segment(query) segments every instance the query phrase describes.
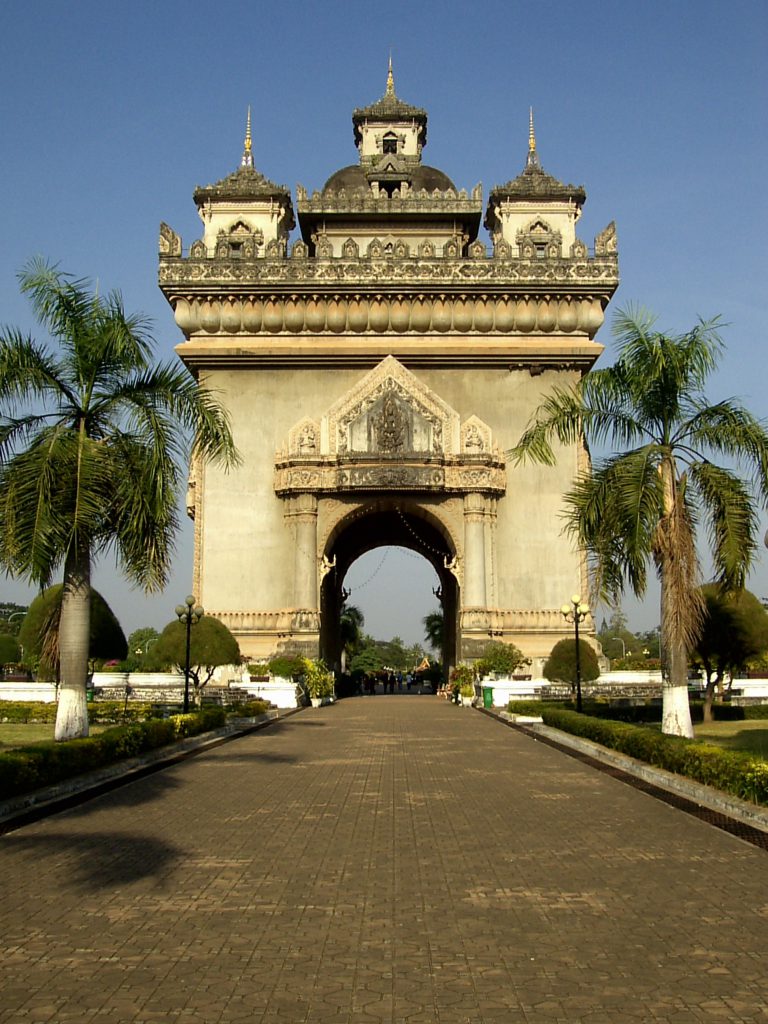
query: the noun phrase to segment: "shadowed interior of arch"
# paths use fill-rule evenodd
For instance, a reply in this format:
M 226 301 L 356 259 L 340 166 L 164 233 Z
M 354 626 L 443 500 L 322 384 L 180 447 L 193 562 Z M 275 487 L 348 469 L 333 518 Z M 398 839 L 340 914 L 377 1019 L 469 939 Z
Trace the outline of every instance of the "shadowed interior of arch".
M 433 567 L 436 577 L 434 590 L 439 592 L 419 616 L 420 617 L 441 606 L 445 617 L 445 645 L 442 653 L 445 666 L 454 664 L 457 657 L 457 610 L 459 606 L 458 583 L 450 568 L 455 552 L 450 537 L 433 514 L 418 505 L 392 500 L 379 500 L 361 506 L 343 520 L 329 540 L 324 554 L 333 567 L 322 583 L 320 639 L 321 654 L 329 665 L 338 669 L 341 661 L 341 646 L 339 618 L 349 587 L 344 587 L 349 569 L 358 558 L 375 549 L 402 548 L 425 559 Z M 403 566 L 402 587 L 408 590 L 408 567 L 418 565 L 417 560 L 400 557 Z M 349 598 L 351 604 L 357 604 L 352 591 Z

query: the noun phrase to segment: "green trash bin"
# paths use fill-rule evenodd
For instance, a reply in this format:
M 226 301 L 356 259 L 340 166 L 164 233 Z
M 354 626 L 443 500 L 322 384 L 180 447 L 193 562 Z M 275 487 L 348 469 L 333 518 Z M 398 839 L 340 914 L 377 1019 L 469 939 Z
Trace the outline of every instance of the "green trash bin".
M 483 707 L 490 710 L 493 706 L 493 686 L 482 686 L 483 696 Z
M 95 691 L 93 687 L 86 687 L 86 699 L 89 703 L 94 701 L 95 695 Z

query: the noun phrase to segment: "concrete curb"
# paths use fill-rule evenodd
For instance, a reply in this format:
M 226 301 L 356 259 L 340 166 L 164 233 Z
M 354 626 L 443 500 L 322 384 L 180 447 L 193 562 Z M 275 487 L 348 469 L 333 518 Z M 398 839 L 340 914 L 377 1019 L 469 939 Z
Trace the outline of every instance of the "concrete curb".
M 70 778 L 56 784 L 0 801 L 0 833 L 9 831 L 32 820 L 36 820 L 64 809 L 100 792 L 104 792 L 242 735 L 264 728 L 303 709 L 299 708 L 281 712 L 273 710 L 252 718 L 237 719 L 217 729 L 184 739 L 170 746 L 166 746 L 137 757 L 123 760 L 97 770 Z
M 768 833 L 768 808 L 754 804 L 690 779 L 647 764 L 631 757 L 601 746 L 595 742 L 534 722 L 523 723 L 504 712 L 497 713 L 491 712 L 492 716 L 509 726 L 518 728 L 535 738 L 539 734 L 561 746 L 575 750 L 667 791 L 680 795 L 700 805 L 721 813 Z

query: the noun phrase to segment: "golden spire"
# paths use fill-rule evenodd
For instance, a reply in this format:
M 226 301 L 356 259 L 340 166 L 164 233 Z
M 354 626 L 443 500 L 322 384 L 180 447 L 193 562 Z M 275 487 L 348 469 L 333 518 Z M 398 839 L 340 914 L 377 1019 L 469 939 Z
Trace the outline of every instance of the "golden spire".
M 529 136 L 528 151 L 526 167 L 531 168 L 540 169 L 540 163 L 536 149 L 536 143 L 534 125 L 533 108 L 529 107 Z
M 252 145 L 251 136 L 251 108 L 249 104 L 247 112 L 247 116 L 246 131 L 244 143 L 244 150 L 241 163 L 242 167 L 253 167 Z
M 388 74 L 387 78 L 386 91 L 385 96 L 395 96 L 394 80 L 393 76 L 392 61 L 391 53 L 390 52 L 389 61 Z

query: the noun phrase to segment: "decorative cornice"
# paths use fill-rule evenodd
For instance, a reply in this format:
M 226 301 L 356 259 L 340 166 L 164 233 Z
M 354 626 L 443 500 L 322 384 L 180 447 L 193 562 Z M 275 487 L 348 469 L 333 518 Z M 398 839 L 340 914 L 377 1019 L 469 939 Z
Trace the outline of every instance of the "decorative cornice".
M 281 335 L 418 335 L 569 335 L 593 337 L 604 321 L 604 309 L 615 287 L 615 281 L 587 281 L 579 290 L 542 285 L 541 290 L 525 289 L 489 294 L 444 291 L 344 292 L 287 291 L 242 292 L 231 287 L 226 293 L 175 286 L 162 288 L 174 309 L 175 320 L 187 337 Z

